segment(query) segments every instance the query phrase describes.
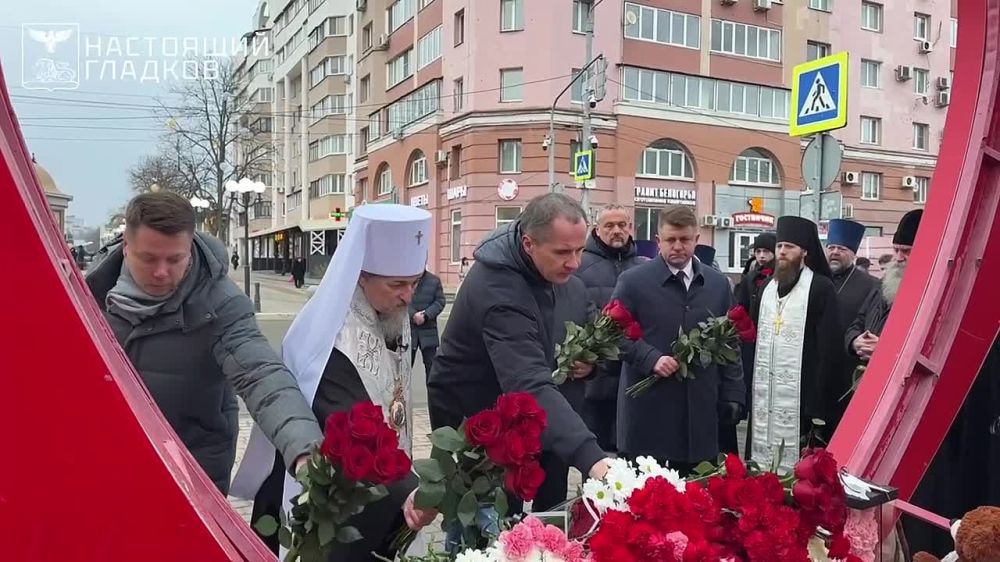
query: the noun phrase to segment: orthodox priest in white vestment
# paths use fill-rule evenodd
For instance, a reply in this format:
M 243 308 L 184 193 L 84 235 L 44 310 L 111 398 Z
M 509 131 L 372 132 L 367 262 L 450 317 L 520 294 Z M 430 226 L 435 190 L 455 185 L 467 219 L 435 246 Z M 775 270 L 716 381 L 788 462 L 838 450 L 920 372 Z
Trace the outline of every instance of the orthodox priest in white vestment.
M 412 206 L 388 204 L 358 206 L 317 290 L 297 316 L 283 342 L 283 357 L 322 427 L 331 413 L 350 410 L 356 403 L 369 400 L 382 407 L 385 418 L 398 433 L 401 449 L 411 455 L 413 428 L 411 397 L 410 327 L 408 309 L 415 288 L 426 267 L 431 229 L 431 214 Z M 405 523 L 419 527 L 429 515 L 412 509 L 412 496 L 418 482 L 413 474 L 389 487 L 389 496 L 372 504 L 349 522 L 360 530 L 363 538 L 353 544 L 335 544 L 330 560 L 349 562 L 372 560 L 372 551 L 392 559 L 390 544 L 394 534 Z M 245 456 L 233 484 L 233 495 L 255 500 L 253 521 L 264 515 L 275 515 L 290 508 L 290 500 L 302 489 L 281 464 L 281 460 L 255 427 Z M 276 552 L 276 538 L 264 538 Z
M 783 216 L 777 220 L 776 272 L 766 285 L 754 316 L 758 318 L 758 333 L 751 398 L 751 458 L 765 466 L 770 465 L 784 445 L 781 466 L 789 470 L 798 461 L 801 448 L 808 446 L 823 446 L 834 429 L 825 423 L 835 411 L 841 395 L 835 391 L 843 388 L 842 352 L 840 343 L 837 298 L 829 266 L 814 222 L 795 216 Z

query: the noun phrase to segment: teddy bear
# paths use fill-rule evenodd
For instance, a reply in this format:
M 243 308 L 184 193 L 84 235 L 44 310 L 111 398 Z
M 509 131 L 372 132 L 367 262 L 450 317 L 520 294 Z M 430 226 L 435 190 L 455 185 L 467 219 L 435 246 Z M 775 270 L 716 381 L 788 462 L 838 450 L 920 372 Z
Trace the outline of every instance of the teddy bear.
M 1000 507 L 987 506 L 978 508 L 968 513 L 960 520 L 955 522 L 951 529 L 956 545 L 956 551 L 941 560 L 934 556 L 925 552 L 919 552 L 914 557 L 913 562 L 1000 562 Z

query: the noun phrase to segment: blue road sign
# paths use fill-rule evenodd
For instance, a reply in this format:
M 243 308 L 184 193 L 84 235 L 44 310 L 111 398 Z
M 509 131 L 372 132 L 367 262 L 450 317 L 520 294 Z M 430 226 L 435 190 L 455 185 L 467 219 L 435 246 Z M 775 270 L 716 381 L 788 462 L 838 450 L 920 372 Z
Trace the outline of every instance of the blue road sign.
M 790 111 L 790 136 L 801 136 L 841 128 L 847 125 L 848 67 L 849 56 L 847 52 L 840 53 L 798 65 L 793 69 L 792 104 Z
M 573 174 L 576 181 L 584 181 L 593 179 L 595 174 L 594 165 L 594 150 L 584 150 L 582 151 L 577 151 L 574 156 L 574 161 Z

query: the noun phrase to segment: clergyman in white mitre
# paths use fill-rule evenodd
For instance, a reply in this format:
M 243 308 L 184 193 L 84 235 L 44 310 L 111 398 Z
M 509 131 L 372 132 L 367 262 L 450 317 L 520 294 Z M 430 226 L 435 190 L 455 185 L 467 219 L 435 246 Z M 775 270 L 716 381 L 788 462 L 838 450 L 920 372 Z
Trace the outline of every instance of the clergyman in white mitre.
M 283 340 L 283 357 L 322 427 L 330 413 L 349 410 L 356 403 L 369 400 L 382 407 L 386 420 L 399 434 L 400 447 L 410 455 L 412 443 L 411 366 L 409 359 L 410 326 L 407 308 L 427 263 L 432 217 L 427 211 L 409 206 L 390 204 L 370 204 L 355 208 L 348 227 L 317 290 L 298 315 Z M 389 547 L 393 535 L 405 521 L 413 529 L 428 524 L 434 515 L 413 508 L 413 497 L 418 481 L 414 474 L 389 487 L 390 496 L 372 504 L 350 522 L 361 532 L 363 539 L 348 545 L 335 545 L 331 560 L 355 561 L 369 559 L 372 551 L 392 559 Z M 276 515 L 279 509 L 288 509 L 290 501 L 302 488 L 284 469 L 269 442 L 255 428 L 245 456 L 233 484 L 233 495 L 255 499 L 253 520 L 264 514 Z

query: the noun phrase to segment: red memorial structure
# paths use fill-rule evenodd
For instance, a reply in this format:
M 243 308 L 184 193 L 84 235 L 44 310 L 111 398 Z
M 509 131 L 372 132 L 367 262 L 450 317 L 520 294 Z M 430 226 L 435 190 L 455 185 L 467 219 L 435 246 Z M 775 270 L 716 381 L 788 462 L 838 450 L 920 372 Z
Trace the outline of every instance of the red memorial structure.
M 0 560 L 159 561 L 274 560 L 271 554 L 209 481 L 160 414 L 102 318 L 52 218 L 14 114 L 4 79 L 0 74 L 0 209 L 4 209 L 0 232 L 9 242 L 5 259 L 11 268 L 0 279 L 4 346 L 0 398 L 3 451 L 0 468 L 0 535 L 6 539 Z M 899 488 L 899 499 L 881 509 L 883 533 L 903 510 L 940 524 L 947 522 L 906 504 L 953 421 L 1000 329 L 1000 293 L 990 284 L 1000 276 L 1000 229 L 996 218 L 1000 196 L 1000 113 L 995 106 L 1000 78 L 1000 0 L 958 0 L 961 29 L 956 60 L 955 87 L 933 185 L 907 275 L 878 350 L 830 447 L 854 475 Z

